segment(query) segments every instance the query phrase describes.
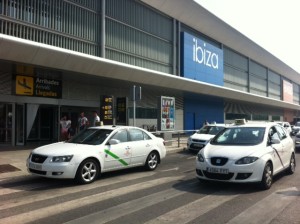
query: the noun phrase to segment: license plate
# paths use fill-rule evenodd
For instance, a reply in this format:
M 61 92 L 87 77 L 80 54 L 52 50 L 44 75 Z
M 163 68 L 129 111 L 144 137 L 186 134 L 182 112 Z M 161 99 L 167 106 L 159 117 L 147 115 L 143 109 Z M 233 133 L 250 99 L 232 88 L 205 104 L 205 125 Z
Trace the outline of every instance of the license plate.
M 229 172 L 228 169 L 218 168 L 211 167 L 207 167 L 206 171 L 207 169 L 207 172 L 213 173 L 226 174 L 230 173 Z
M 200 148 L 201 147 L 202 149 L 203 145 L 201 144 L 196 144 L 198 143 L 194 144 L 194 147 L 199 147 Z
M 37 170 L 42 170 L 42 165 L 40 164 L 29 163 L 29 168 Z

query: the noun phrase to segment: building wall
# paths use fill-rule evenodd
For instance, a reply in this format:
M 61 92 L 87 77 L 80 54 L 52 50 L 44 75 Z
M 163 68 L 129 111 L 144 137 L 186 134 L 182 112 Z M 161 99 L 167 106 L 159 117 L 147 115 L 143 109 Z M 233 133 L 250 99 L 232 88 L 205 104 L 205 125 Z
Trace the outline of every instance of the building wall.
M 253 58 L 249 58 L 214 40 L 203 33 L 185 25 L 162 13 L 136 0 L 91 0 L 87 1 L 77 0 L 64 1 L 60 0 L 30 0 L 26 1 L 8 0 L 0 0 L 0 33 L 53 46 L 108 59 L 157 71 L 219 85 L 257 95 L 283 101 L 284 92 L 283 87 L 283 80 L 291 84 L 293 89 L 293 102 L 299 105 L 300 97 L 300 91 L 299 84 L 291 81 L 258 62 Z M 69 71 L 57 71 L 36 67 L 32 65 L 19 65 L 14 62 L 8 62 L 0 61 L 0 97 L 6 101 L 26 103 L 45 104 L 65 107 L 96 108 L 100 108 L 100 99 L 102 95 L 112 95 L 116 97 L 126 97 L 128 101 L 128 123 L 131 124 L 132 120 L 133 103 L 130 99 L 132 86 L 138 84 L 68 72 Z M 176 97 L 176 129 L 195 129 L 200 127 L 204 120 L 223 122 L 229 117 L 248 116 L 252 119 L 264 119 L 270 116 L 291 118 L 292 112 L 285 116 L 281 109 L 263 107 L 264 111 L 250 109 L 241 102 L 224 102 L 218 98 L 190 94 L 168 88 L 159 88 L 152 86 L 142 86 L 143 92 L 142 100 L 137 103 L 138 110 L 137 119 L 137 126 L 147 125 L 151 126 L 156 125 L 157 107 L 157 97 L 162 96 Z M 183 49 L 180 44 L 180 35 L 183 31 L 208 43 L 222 52 L 223 79 L 216 82 L 206 78 L 207 74 L 200 71 L 201 80 L 197 74 L 180 74 L 183 60 Z M 60 80 L 62 84 L 62 96 L 58 99 L 54 99 L 38 97 L 33 98 L 20 96 L 15 97 L 14 84 L 16 74 L 28 75 Z M 25 66 L 34 68 L 34 74 L 27 70 L 17 69 Z M 101 8 L 104 4 L 106 8 Z M 8 101 L 5 96 L 9 96 Z
M 101 31 L 99 10 L 100 12 L 101 1 L 96 0 L 84 1 L 72 1 L 52 0 L 32 1 L 2 0 L 0 2 L 0 31 L 1 33 L 29 40 L 75 51 L 98 56 L 100 55 L 100 45 L 99 47 Z
M 106 58 L 154 70 L 172 74 L 173 70 L 173 22 L 172 18 L 166 16 L 145 6 L 136 1 L 130 0 L 110 0 L 106 2 L 106 52 L 105 51 Z

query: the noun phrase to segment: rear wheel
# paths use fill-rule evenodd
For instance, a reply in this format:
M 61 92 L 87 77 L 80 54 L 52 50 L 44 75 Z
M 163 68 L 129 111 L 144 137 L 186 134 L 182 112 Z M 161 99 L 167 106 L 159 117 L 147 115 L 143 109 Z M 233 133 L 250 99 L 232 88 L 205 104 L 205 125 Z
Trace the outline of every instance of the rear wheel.
M 260 185 L 263 190 L 267 190 L 268 189 L 272 186 L 273 180 L 273 171 L 272 164 L 269 162 L 268 161 L 265 165 L 263 173 L 262 178 Z
M 292 154 L 290 160 L 289 166 L 287 170 L 288 175 L 289 174 L 293 174 L 295 171 L 296 163 L 295 156 L 296 155 Z
M 147 158 L 145 165 L 145 167 L 146 169 L 152 171 L 150 170 L 154 170 L 156 169 L 158 165 L 159 159 L 157 152 L 153 152 L 155 151 L 151 152 L 150 153 Z
M 98 176 L 100 172 L 100 168 L 96 160 L 92 159 L 85 159 L 80 165 L 77 171 L 76 176 L 75 178 L 78 183 L 83 184 L 88 184 L 94 182 L 95 180 Z

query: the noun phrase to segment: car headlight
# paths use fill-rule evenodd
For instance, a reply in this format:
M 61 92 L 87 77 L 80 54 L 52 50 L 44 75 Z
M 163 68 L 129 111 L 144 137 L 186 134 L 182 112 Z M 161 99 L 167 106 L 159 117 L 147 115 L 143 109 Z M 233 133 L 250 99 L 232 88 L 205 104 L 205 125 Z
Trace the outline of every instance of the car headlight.
M 67 155 L 63 156 L 57 156 L 51 157 L 53 158 L 49 161 L 51 162 L 55 162 L 53 163 L 58 162 L 70 162 L 73 157 L 73 155 Z
M 200 152 L 198 155 L 197 153 L 197 158 L 199 162 L 204 162 L 204 158 Z
M 239 165 L 248 164 L 254 163 L 258 158 L 259 157 L 244 157 L 240 159 L 235 162 L 235 164 Z

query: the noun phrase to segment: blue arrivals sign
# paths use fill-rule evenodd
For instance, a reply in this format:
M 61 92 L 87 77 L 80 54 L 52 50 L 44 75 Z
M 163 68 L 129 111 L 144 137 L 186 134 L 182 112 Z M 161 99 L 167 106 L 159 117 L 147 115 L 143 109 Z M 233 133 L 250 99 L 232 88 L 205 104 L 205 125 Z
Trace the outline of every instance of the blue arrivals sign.
M 222 86 L 224 85 L 223 64 L 223 53 L 222 49 L 216 47 L 204 41 L 185 32 L 182 32 L 182 50 L 183 54 L 181 59 L 182 61 L 182 76 L 191 79 L 205 82 L 213 84 Z

